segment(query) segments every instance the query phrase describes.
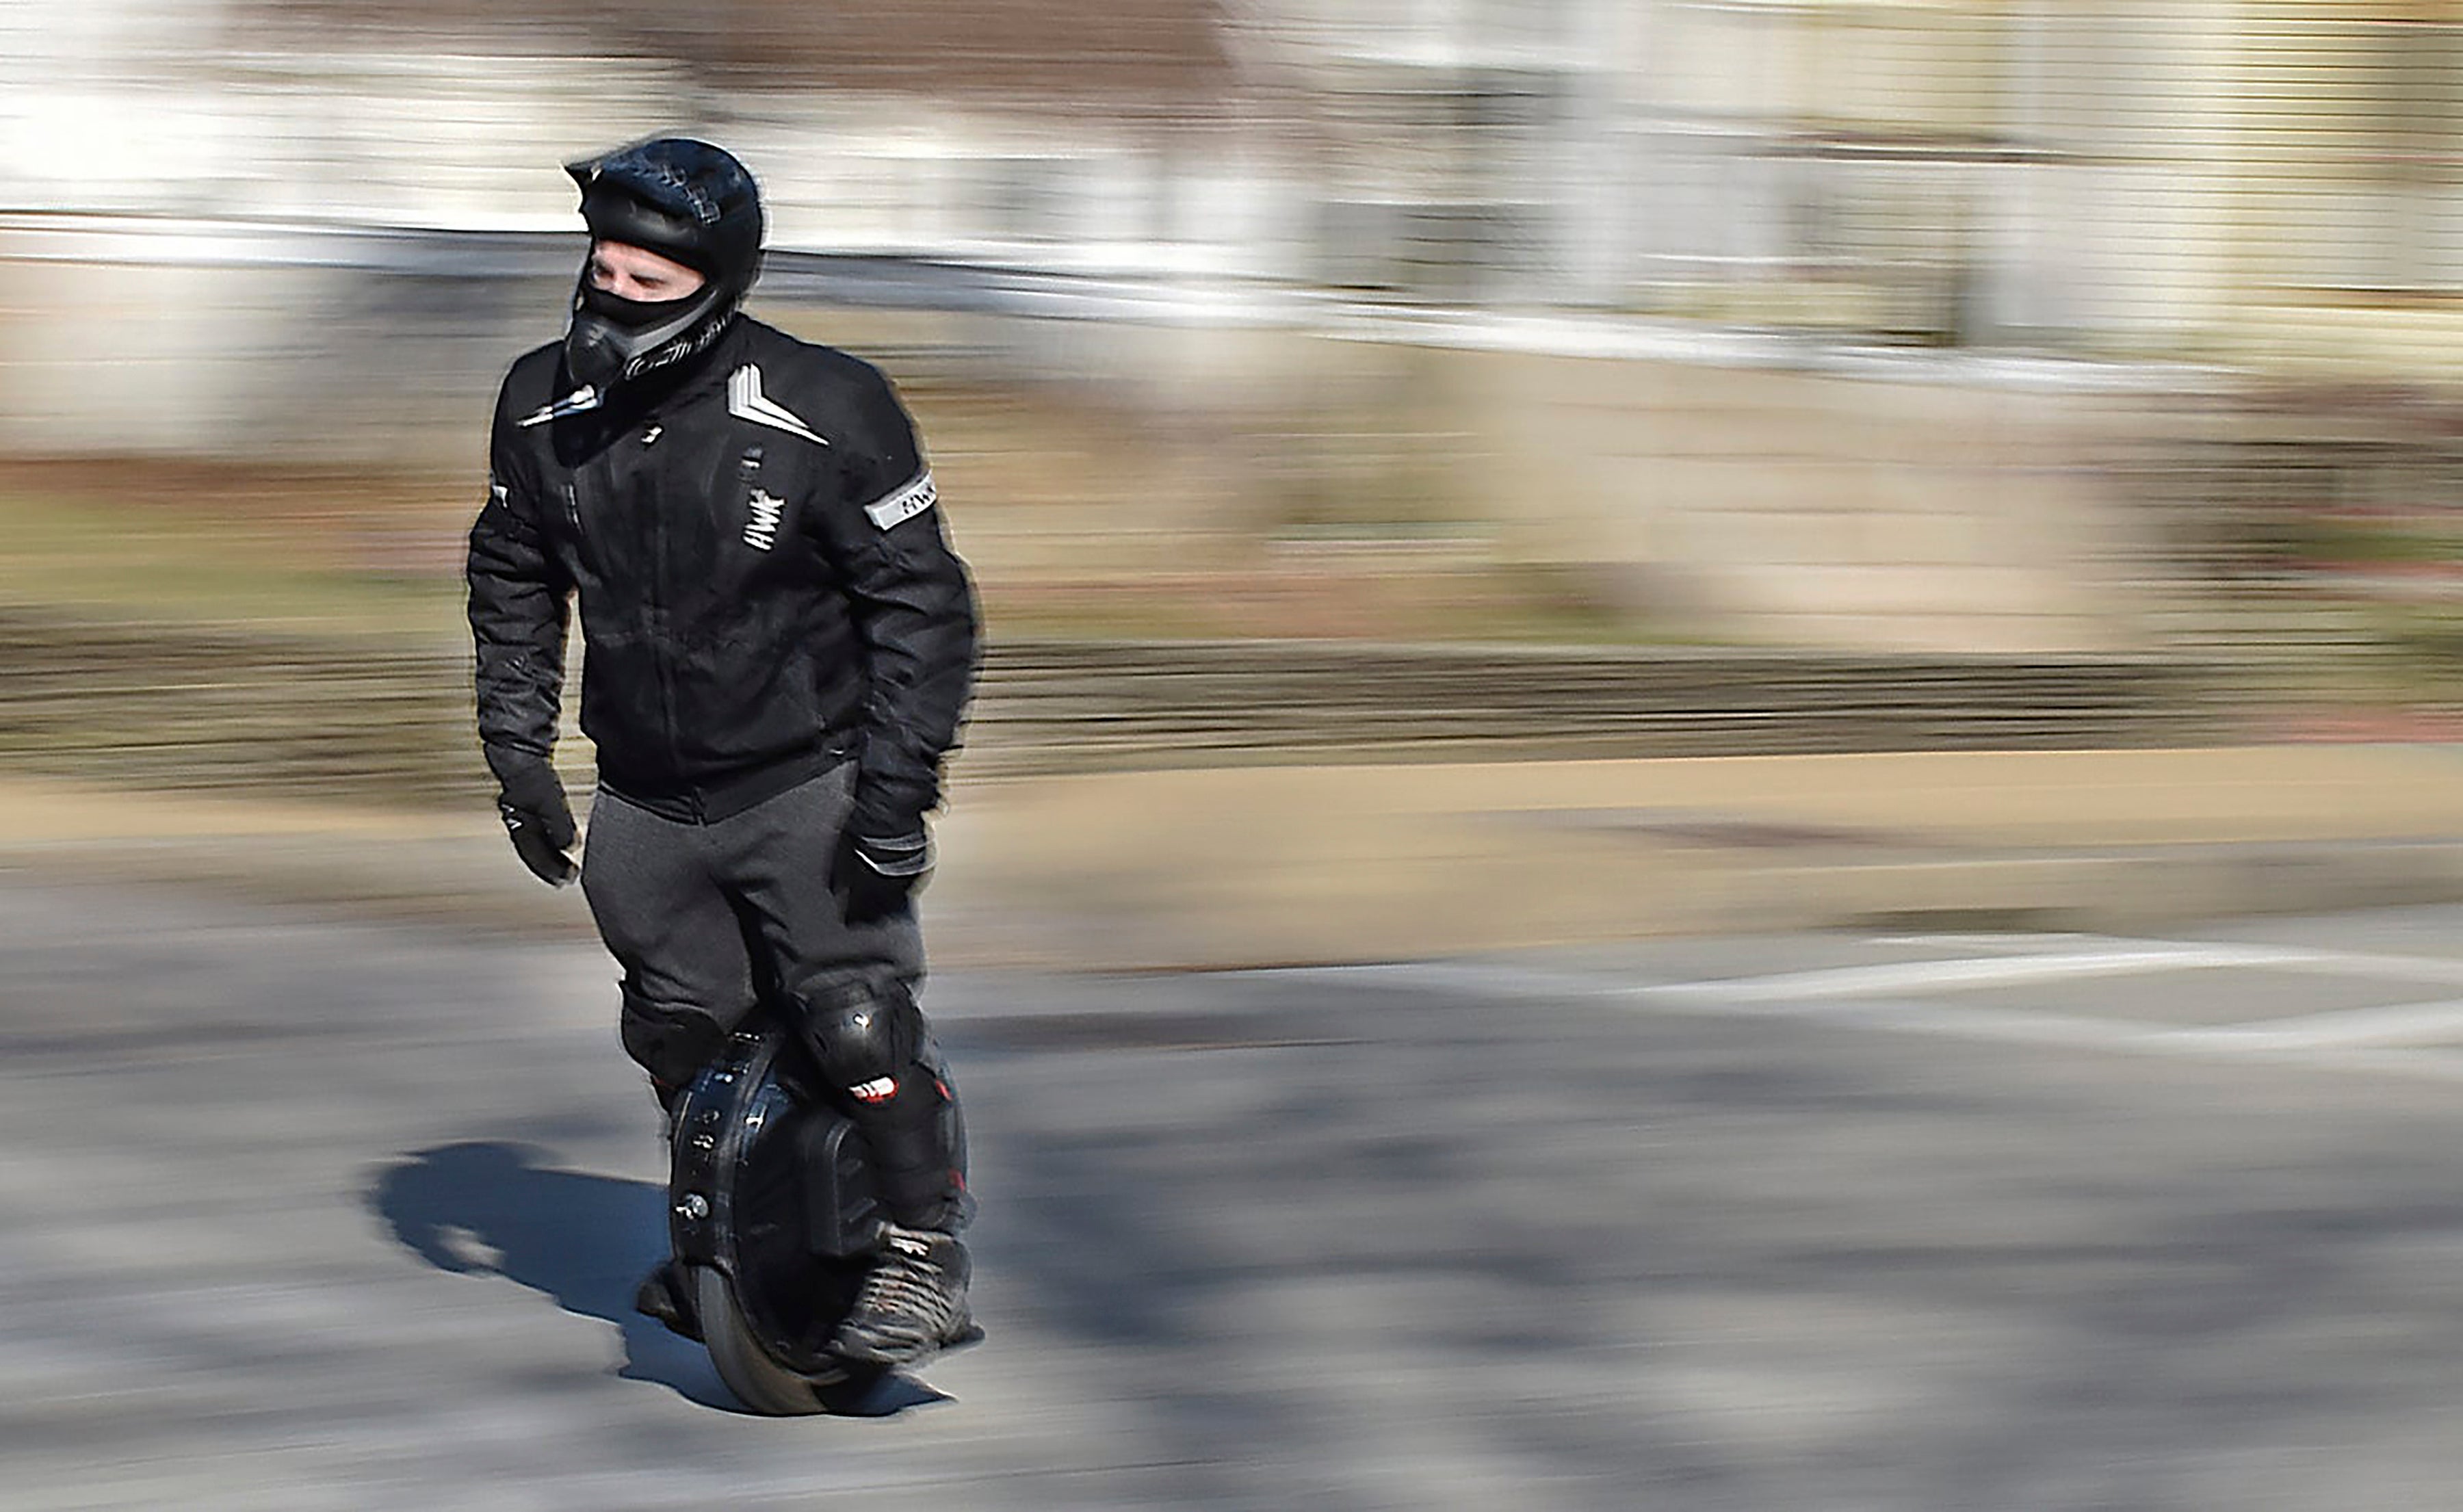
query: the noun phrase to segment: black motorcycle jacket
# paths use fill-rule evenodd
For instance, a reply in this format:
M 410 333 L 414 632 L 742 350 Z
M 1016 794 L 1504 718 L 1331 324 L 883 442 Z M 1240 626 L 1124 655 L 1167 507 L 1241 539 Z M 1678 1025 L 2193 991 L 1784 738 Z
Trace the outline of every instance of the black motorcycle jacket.
M 955 744 L 977 662 L 976 619 L 969 577 L 941 529 L 935 488 L 909 420 L 886 380 L 869 364 L 739 316 L 723 338 L 685 368 L 619 384 L 604 398 L 572 383 L 555 343 L 515 362 L 500 392 L 491 436 L 490 494 L 469 537 L 469 614 L 475 640 L 479 734 L 493 756 L 548 756 L 556 734 L 569 603 L 578 598 L 584 646 L 579 726 L 595 744 L 602 786 L 671 817 L 708 822 L 747 808 L 851 755 L 859 762 L 853 827 L 861 834 L 910 834 L 938 800 L 941 759 Z

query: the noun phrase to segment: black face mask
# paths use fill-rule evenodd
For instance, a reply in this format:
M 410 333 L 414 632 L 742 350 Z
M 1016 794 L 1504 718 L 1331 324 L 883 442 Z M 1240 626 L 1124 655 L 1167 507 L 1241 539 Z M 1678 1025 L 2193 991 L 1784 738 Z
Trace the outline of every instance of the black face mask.
M 637 335 L 687 315 L 705 292 L 699 288 L 681 297 L 661 301 L 645 301 L 627 298 L 585 282 L 578 295 L 581 310 L 602 318 L 620 330 Z
M 701 348 L 716 330 L 697 333 L 699 341 L 687 338 L 693 327 L 710 314 L 717 301 L 715 288 L 707 286 L 680 298 L 662 301 L 637 301 L 593 286 L 585 271 L 577 297 L 575 313 L 564 342 L 567 365 L 575 381 L 604 393 L 616 382 L 651 366 L 681 359 Z

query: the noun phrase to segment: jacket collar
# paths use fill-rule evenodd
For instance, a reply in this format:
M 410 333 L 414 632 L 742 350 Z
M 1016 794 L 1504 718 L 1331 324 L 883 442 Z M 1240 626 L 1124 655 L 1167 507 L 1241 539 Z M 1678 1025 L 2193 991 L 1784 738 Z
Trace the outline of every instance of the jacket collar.
M 676 364 L 615 385 L 602 401 L 609 412 L 632 418 L 654 413 L 717 389 L 740 362 L 748 341 L 748 318 L 739 312 L 730 318 L 727 331 L 707 349 Z
M 675 365 L 618 383 L 604 394 L 587 385 L 578 385 L 517 422 L 524 428 L 588 412 L 627 423 L 717 389 L 739 364 L 748 346 L 750 318 L 739 312 L 730 318 L 729 329 L 707 349 Z

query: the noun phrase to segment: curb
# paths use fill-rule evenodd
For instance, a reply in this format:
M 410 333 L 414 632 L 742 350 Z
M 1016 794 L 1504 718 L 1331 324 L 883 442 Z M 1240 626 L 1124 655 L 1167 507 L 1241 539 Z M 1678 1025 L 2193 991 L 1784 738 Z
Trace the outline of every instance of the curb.
M 1653 858 L 1648 878 L 1623 887 L 1588 867 L 1537 887 L 1523 857 L 1469 866 L 1438 888 L 1330 901 L 1320 877 L 1272 872 L 1196 895 L 1155 874 L 1097 875 L 1057 865 L 1033 881 L 969 879 L 964 856 L 926 896 L 927 936 L 936 968 L 1159 973 L 1365 963 L 1667 936 L 1842 931 L 2134 932 L 2223 917 L 2463 903 L 2463 838 L 2396 841 L 2185 843 L 2095 849 L 2015 847 L 1971 854 L 1925 847 L 1763 858 L 1702 853 Z M 383 840 L 341 834 L 225 836 L 17 844 L 0 848 L 0 868 L 59 882 L 186 887 L 338 919 L 431 927 L 511 939 L 592 943 L 597 939 L 578 888 L 551 889 L 531 881 L 490 834 Z M 1144 896 L 1134 909 L 1105 904 L 1124 892 Z

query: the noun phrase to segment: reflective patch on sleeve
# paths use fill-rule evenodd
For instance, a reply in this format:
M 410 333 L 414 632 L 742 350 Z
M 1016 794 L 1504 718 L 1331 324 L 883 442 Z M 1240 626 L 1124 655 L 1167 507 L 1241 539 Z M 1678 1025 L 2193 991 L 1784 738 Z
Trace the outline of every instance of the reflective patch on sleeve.
M 927 470 L 909 484 L 881 500 L 865 507 L 865 513 L 881 530 L 885 531 L 930 509 L 937 500 L 937 491 L 930 473 Z

